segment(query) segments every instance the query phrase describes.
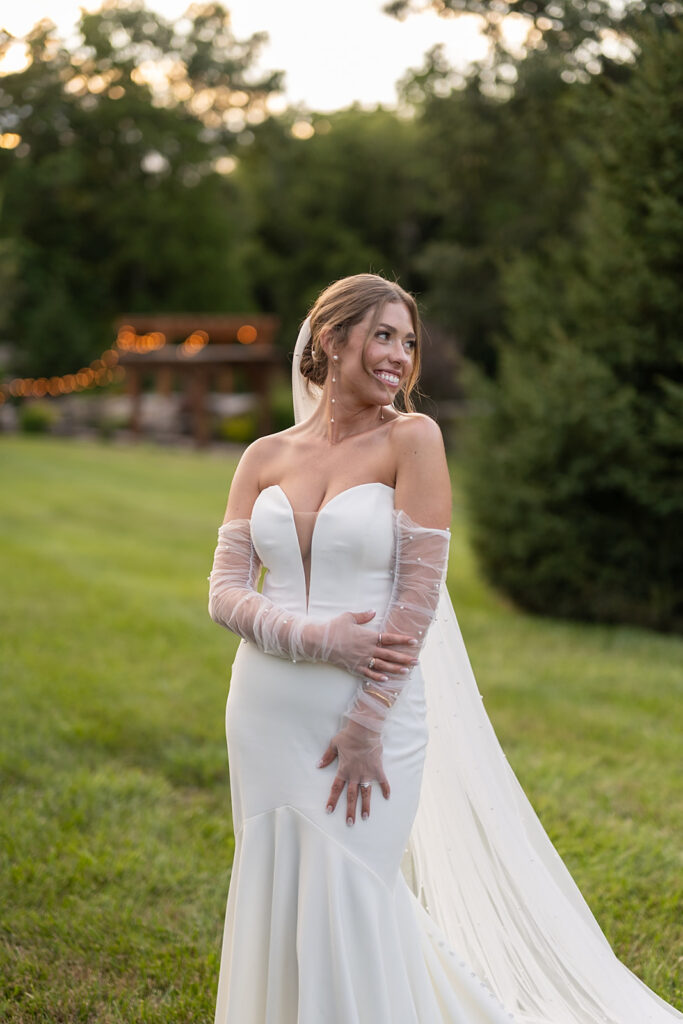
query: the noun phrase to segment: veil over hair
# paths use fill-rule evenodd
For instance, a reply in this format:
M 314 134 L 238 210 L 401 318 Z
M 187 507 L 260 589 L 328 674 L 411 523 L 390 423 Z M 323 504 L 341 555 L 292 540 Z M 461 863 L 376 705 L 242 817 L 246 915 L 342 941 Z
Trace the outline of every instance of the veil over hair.
M 445 942 L 462 957 L 522 1024 L 665 1024 L 683 1020 L 683 1015 L 659 997 L 618 960 L 528 800 L 500 746 L 478 690 L 447 587 L 442 583 L 437 613 L 419 658 L 426 691 L 429 738 L 419 806 L 401 869 L 415 897 L 441 931 Z M 295 422 L 304 421 L 315 411 L 323 392 L 300 373 L 301 355 L 311 336 L 309 317 L 301 325 L 293 357 L 292 384 Z
M 292 382 L 292 388 L 295 422 L 298 423 L 310 417 L 315 410 L 322 396 L 322 389 L 305 378 L 300 372 L 301 360 L 304 350 L 311 338 L 310 317 L 307 317 L 303 322 L 298 335 L 293 357 Z

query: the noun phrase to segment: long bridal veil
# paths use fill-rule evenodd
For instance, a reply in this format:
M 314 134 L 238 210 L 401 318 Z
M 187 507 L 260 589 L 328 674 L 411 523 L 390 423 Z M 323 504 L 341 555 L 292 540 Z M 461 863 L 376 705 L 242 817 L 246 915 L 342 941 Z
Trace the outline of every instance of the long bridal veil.
M 429 738 L 420 802 L 403 865 L 406 881 L 451 945 L 523 1024 L 664 1024 L 683 1020 L 683 1015 L 649 989 L 618 960 L 525 795 L 500 746 L 482 703 L 447 588 L 443 583 L 436 617 L 420 657 L 426 690 Z M 322 391 L 308 383 L 299 371 L 301 355 L 311 333 L 308 320 L 301 327 L 294 354 L 292 380 L 295 419 L 298 423 L 313 414 Z

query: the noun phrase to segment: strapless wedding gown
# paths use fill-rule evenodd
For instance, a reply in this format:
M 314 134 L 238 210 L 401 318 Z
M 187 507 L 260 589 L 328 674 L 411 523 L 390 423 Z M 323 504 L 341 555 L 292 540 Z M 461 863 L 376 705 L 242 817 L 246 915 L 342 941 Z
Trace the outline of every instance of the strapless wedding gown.
M 385 770 L 392 789 L 388 802 L 374 783 L 370 818 L 345 825 L 345 791 L 334 813 L 324 810 L 337 765 L 316 767 L 357 687 L 358 679 L 327 663 L 294 663 L 264 654 L 251 642 L 241 641 L 234 661 L 226 714 L 235 851 L 228 898 L 215 1024 L 508 1024 L 532 1020 L 505 1007 L 468 962 L 466 949 L 454 948 L 412 892 L 400 867 L 418 807 L 428 734 L 423 679 L 418 665 L 386 721 L 383 737 Z M 259 493 L 251 517 L 252 541 L 267 571 L 262 591 L 278 605 L 322 622 L 348 610 L 375 609 L 379 623 L 392 595 L 394 489 L 379 482 L 347 488 L 323 506 L 317 517 L 312 537 L 308 593 L 293 511 L 282 488 L 273 485 Z

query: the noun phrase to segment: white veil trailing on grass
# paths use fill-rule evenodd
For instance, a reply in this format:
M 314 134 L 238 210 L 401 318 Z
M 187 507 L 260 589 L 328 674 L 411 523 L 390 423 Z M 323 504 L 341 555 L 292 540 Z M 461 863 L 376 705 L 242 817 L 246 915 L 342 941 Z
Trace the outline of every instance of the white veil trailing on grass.
M 649 989 L 618 960 L 525 795 L 500 746 L 483 705 L 445 582 L 435 618 L 420 656 L 428 709 L 429 740 L 419 806 L 403 867 L 407 882 L 451 945 L 522 1024 L 665 1024 L 683 1020 L 683 1015 Z M 301 355 L 311 335 L 308 318 L 300 330 L 294 353 L 292 383 L 295 420 L 301 422 L 313 413 L 323 393 L 300 374 Z

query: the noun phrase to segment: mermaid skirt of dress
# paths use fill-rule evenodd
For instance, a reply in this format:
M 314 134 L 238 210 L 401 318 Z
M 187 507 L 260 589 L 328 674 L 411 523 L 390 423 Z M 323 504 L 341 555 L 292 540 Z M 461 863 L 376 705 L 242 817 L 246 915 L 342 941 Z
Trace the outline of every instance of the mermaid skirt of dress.
M 236 847 L 227 906 L 215 1024 L 510 1024 L 513 1018 L 448 943 L 409 889 L 400 867 L 418 802 L 427 736 L 421 674 L 415 671 L 395 708 L 384 735 L 384 766 L 393 790 L 388 801 L 374 785 L 370 818 L 346 826 L 344 796 L 333 814 L 325 813 L 325 803 L 337 767 L 315 767 L 358 681 L 329 665 L 293 664 L 262 654 L 252 645 L 242 641 L 234 664 L 226 717 Z

